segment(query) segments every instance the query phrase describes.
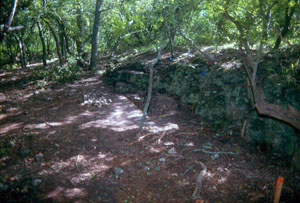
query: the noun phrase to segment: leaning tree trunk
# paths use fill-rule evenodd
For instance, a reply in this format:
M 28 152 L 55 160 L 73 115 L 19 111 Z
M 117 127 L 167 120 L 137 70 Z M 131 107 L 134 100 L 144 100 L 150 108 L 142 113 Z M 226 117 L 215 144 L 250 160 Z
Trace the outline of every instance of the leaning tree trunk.
M 51 25 L 50 24 L 50 23 L 45 20 L 44 22 L 46 23 L 49 29 L 52 34 L 56 44 L 56 49 L 59 60 L 60 67 L 61 65 L 62 67 L 64 63 L 62 57 L 60 50 L 60 46 L 58 38 L 55 31 Z
M 294 6 L 291 11 L 292 12 L 288 13 L 288 8 L 286 8 L 285 21 L 284 27 L 283 28 L 279 36 L 278 36 L 273 49 L 278 49 L 281 43 L 282 39 L 283 38 L 287 35 L 290 29 L 290 25 L 293 14 L 295 10 L 295 6 Z
M 23 43 L 21 39 L 16 35 L 15 36 L 15 37 L 18 42 L 18 46 L 20 53 L 21 60 L 21 64 L 23 69 L 26 68 L 26 57 Z
M 19 26 L 11 27 L 11 26 L 14 16 L 15 15 L 18 2 L 18 0 L 14 0 L 14 1 L 10 15 L 6 24 L 0 24 L 0 42 L 2 42 L 2 39 L 3 41 L 5 35 L 3 34 L 6 32 L 11 32 L 20 30 L 24 29 L 24 26 Z
M 39 33 L 39 35 L 41 40 L 43 51 L 43 64 L 45 68 L 47 66 L 47 62 L 46 58 L 47 54 L 46 46 L 44 37 L 41 26 L 40 22 L 39 21 L 37 22 Z
M 103 2 L 103 0 L 97 0 L 96 5 L 95 16 L 93 29 L 92 38 L 92 44 L 91 57 L 90 66 L 90 70 L 94 70 L 96 67 L 97 58 L 98 54 L 98 49 L 97 51 L 98 46 L 99 30 L 100 26 L 101 14 L 101 10 Z
M 144 121 L 147 115 L 148 109 L 151 101 L 153 85 L 153 84 L 154 66 L 157 64 L 160 58 L 162 50 L 163 50 L 165 41 L 166 35 L 165 31 L 163 30 L 161 42 L 160 48 L 158 52 L 157 56 L 154 61 L 150 66 L 149 84 L 148 88 L 148 92 L 146 102 L 144 106 L 143 113 L 143 114 L 140 121 L 139 128 L 139 134 L 141 134 L 143 127 Z

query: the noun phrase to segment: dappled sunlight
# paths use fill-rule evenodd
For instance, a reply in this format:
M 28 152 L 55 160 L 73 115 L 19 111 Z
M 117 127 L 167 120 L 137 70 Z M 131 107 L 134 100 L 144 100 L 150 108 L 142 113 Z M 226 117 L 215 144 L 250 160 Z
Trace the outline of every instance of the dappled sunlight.
M 142 111 L 140 110 L 124 96 L 118 96 L 116 101 L 115 101 L 108 107 L 108 111 L 101 112 L 95 118 L 101 118 L 82 124 L 80 127 L 82 130 L 93 127 L 98 128 L 107 128 L 114 131 L 120 132 L 134 129 L 138 128 L 139 123 L 142 116 Z M 170 130 L 178 130 L 179 128 L 177 124 L 171 123 L 169 122 L 165 124 L 155 121 L 150 118 L 146 118 L 149 120 L 145 122 L 145 128 L 151 132 L 160 132 Z M 95 114 L 90 112 L 85 112 L 80 115 L 91 116 Z
M 67 201 L 74 200 L 80 198 L 82 198 L 86 196 L 87 195 L 87 191 L 83 188 L 72 188 L 58 187 L 53 190 L 54 191 L 49 192 L 46 196 L 46 198 L 53 199 L 59 202 L 69 200 Z
M 147 126 L 145 128 L 151 132 L 155 133 L 167 131 L 172 130 L 178 130 L 179 128 L 180 127 L 176 124 L 169 122 L 163 125 L 159 126 L 158 127 L 157 122 L 149 121 L 150 122 L 146 122 Z
M 8 117 L 10 115 L 6 114 L 0 114 L 0 120 L 2 120 Z
M 113 166 L 106 164 L 106 162 L 110 162 L 114 160 L 114 157 L 110 154 L 108 154 L 101 152 L 97 154 L 92 156 L 80 154 L 71 157 L 67 160 L 62 160 L 53 162 L 50 166 L 38 173 L 41 176 L 49 176 L 57 174 L 63 175 L 62 182 L 66 181 L 70 182 L 74 186 L 85 183 L 91 180 L 96 176 L 105 172 Z M 74 192 L 68 189 L 69 193 L 68 191 L 60 189 L 50 192 L 47 196 L 47 198 L 55 199 L 55 194 L 59 194 L 69 198 L 68 194 L 70 194 L 70 198 Z M 41 166 L 46 166 L 44 162 Z
M 210 181 L 212 185 L 218 184 L 219 185 L 226 184 L 229 180 L 230 175 L 231 177 L 232 171 L 227 168 L 221 167 L 217 167 L 219 168 L 216 168 L 215 172 L 209 171 L 207 171 L 206 176 L 205 174 L 206 179 Z
M 64 119 L 64 121 L 60 122 L 47 122 L 36 124 L 28 124 L 23 127 L 26 129 L 32 129 L 30 130 L 37 129 L 46 129 L 50 127 L 58 127 L 68 125 L 73 123 L 77 120 L 79 116 L 69 116 Z
M 47 123 L 41 123 L 39 124 L 31 124 L 25 125 L 24 129 L 30 129 L 28 130 L 39 129 L 46 129 L 50 126 L 47 125 Z
M 138 122 L 142 115 L 142 112 L 135 107 L 126 97 L 122 96 L 118 96 L 117 101 L 112 104 L 109 108 L 112 111 L 106 112 L 104 112 L 106 116 L 101 116 L 101 119 L 96 120 L 85 123 L 80 126 L 81 129 L 84 129 L 92 127 L 101 128 L 108 128 L 115 131 L 119 132 L 134 129 L 138 127 Z
M 185 146 L 190 147 L 194 147 L 195 146 L 194 142 L 187 142 L 185 145 Z
M 168 141 L 163 143 L 165 144 L 163 145 L 168 146 L 172 146 L 176 143 Z
M 14 130 L 19 129 L 22 127 L 23 123 L 23 122 L 19 123 L 14 123 L 6 124 L 2 126 L 0 126 L 0 134 L 4 134 L 9 133 L 9 132 Z
M 147 148 L 150 153 L 158 153 L 162 152 L 165 148 L 160 147 L 156 147 L 150 146 Z

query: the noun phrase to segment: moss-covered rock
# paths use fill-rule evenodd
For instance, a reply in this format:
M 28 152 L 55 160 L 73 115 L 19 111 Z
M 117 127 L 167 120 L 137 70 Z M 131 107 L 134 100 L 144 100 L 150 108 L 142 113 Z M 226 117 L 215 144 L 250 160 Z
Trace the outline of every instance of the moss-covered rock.
M 159 92 L 175 96 L 193 109 L 196 114 L 200 115 L 202 119 L 212 124 L 212 129 L 219 130 L 233 124 L 242 126 L 244 120 L 249 118 L 249 124 L 247 128 L 247 136 L 250 141 L 256 145 L 264 146 L 269 152 L 277 154 L 282 157 L 287 158 L 299 167 L 300 152 L 295 143 L 299 142 L 295 130 L 288 125 L 276 120 L 259 116 L 247 96 L 252 93 L 247 91 L 247 75 L 242 67 L 237 65 L 233 62 L 228 62 L 231 66 L 231 68 L 215 66 L 210 66 L 204 61 L 200 59 L 193 59 L 191 65 L 183 64 L 173 64 L 167 67 L 160 67 L 155 69 L 154 84 L 154 89 Z M 285 67 L 280 66 L 274 61 L 270 60 L 260 64 L 259 70 L 257 76 L 259 80 L 259 84 L 263 89 L 264 98 L 267 102 L 283 106 L 290 104 L 300 111 L 300 84 L 297 78 L 299 70 L 291 68 L 288 63 L 283 63 Z M 133 92 L 137 89 L 147 90 L 149 74 L 141 64 L 135 63 L 120 67 L 107 73 L 109 79 L 117 90 L 122 93 Z

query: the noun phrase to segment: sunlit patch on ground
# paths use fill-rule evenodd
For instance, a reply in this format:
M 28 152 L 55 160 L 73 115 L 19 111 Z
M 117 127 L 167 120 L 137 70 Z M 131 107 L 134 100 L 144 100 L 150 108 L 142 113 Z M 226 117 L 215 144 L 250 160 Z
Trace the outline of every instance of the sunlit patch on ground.
M 61 202 L 73 200 L 84 197 L 88 194 L 84 188 L 71 188 L 57 187 L 56 189 L 47 194 L 46 198 L 54 200 L 58 202 Z
M 18 129 L 22 127 L 23 123 L 10 123 L 12 124 L 7 124 L 0 126 L 0 134 L 10 133 L 8 132 Z

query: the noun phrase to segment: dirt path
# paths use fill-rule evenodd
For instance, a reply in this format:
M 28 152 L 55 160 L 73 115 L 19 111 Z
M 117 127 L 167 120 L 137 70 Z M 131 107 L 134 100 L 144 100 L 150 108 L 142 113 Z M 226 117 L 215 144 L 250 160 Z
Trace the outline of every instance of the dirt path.
M 200 161 L 208 167 L 203 179 L 201 197 L 208 202 L 272 202 L 275 181 L 278 176 L 283 174 L 287 177 L 286 186 L 283 192 L 283 198 L 292 202 L 295 198 L 294 187 L 299 181 L 293 172 L 279 163 L 275 166 L 261 154 L 249 154 L 247 142 L 239 137 L 239 130 L 229 129 L 221 133 L 211 133 L 208 126 L 200 125 L 201 120 L 186 110 L 170 112 L 148 118 L 145 132 L 142 137 L 137 138 L 137 128 L 142 112 L 130 99 L 136 95 L 120 95 L 115 93 L 103 84 L 102 80 L 94 76 L 86 76 L 81 80 L 71 84 L 41 91 L 34 90 L 32 84 L 16 86 L 8 86 L 0 92 L 1 113 L 0 118 L 0 142 L 2 150 L 0 158 L 1 164 L 0 189 L 2 202 L 6 201 L 19 202 L 194 202 L 192 195 L 196 186 L 196 179 L 202 168 Z M 157 103 L 154 108 L 160 108 L 161 103 Z

